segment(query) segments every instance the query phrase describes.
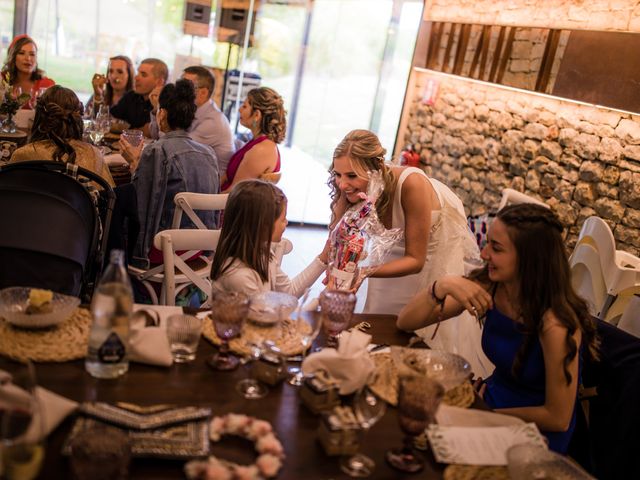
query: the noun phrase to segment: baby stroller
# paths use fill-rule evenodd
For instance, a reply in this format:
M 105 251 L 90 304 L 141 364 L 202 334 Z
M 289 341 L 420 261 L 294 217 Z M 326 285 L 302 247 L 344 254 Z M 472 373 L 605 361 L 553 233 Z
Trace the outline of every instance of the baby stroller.
M 51 161 L 34 161 L 9 164 L 0 167 L 0 288 L 19 286 L 43 288 L 70 295 L 78 296 L 84 301 L 89 301 L 93 288 L 102 268 L 115 196 L 111 187 L 101 176 L 75 165 Z

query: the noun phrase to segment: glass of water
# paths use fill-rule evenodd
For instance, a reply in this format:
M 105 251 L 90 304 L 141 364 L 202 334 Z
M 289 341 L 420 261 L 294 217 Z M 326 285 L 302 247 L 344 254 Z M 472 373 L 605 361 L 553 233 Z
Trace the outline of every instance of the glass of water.
M 181 314 L 176 314 L 169 317 L 167 321 L 167 334 L 173 359 L 177 363 L 184 363 L 193 361 L 196 357 L 196 353 L 202 329 L 202 321 L 194 316 Z

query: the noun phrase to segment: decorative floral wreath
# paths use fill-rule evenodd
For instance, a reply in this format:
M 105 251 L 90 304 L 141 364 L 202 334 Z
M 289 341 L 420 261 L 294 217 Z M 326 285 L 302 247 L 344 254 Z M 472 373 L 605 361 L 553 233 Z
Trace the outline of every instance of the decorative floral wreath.
M 274 434 L 272 426 L 269 422 L 242 414 L 230 413 L 226 415 L 214 417 L 210 424 L 210 439 L 214 442 L 219 441 L 223 435 L 235 435 L 245 438 L 254 442 L 255 448 L 259 455 L 255 463 L 247 466 L 237 464 L 212 456 L 203 461 L 194 460 L 185 464 L 185 473 L 189 479 L 198 480 L 258 480 L 274 477 L 278 474 L 285 456 L 283 446 Z

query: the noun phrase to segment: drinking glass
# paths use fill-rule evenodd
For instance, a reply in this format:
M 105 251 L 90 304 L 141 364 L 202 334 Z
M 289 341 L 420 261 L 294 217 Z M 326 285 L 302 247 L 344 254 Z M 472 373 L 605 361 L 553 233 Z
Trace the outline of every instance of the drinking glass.
M 44 457 L 44 448 L 43 441 L 44 433 L 42 407 L 37 398 L 35 370 L 33 365 L 29 360 L 19 363 L 10 371 L 11 379 L 4 382 L 0 386 L 3 391 L 3 402 L 0 406 L 0 437 L 2 441 L 2 464 L 4 468 L 4 475 L 7 480 L 31 480 L 38 477 Z
M 142 142 L 143 138 L 143 132 L 139 130 L 135 130 L 127 129 L 122 132 L 121 137 L 125 139 L 132 147 L 136 147 Z
M 327 347 L 335 347 L 338 343 L 338 336 L 343 330 L 349 326 L 355 307 L 357 299 L 356 295 L 350 292 L 335 290 L 326 290 L 321 293 L 319 300 L 320 309 L 324 331 L 328 335 L 327 342 Z
M 179 363 L 191 362 L 195 359 L 202 328 L 202 321 L 194 316 L 181 314 L 177 314 L 170 316 L 167 320 L 167 335 L 174 362 Z
M 222 343 L 217 354 L 212 355 L 208 360 L 208 364 L 213 368 L 219 370 L 233 370 L 238 366 L 239 360 L 237 356 L 229 353 L 229 346 L 228 341 L 240 335 L 243 326 L 249 312 L 250 302 L 249 298 L 244 294 L 237 292 L 212 292 L 212 306 L 211 315 L 215 331 Z
M 415 450 L 413 446 L 413 438 L 423 432 L 429 424 L 434 423 L 437 410 L 444 395 L 444 389 L 440 383 L 427 377 L 409 376 L 399 378 L 398 409 L 398 417 L 400 426 L 405 435 L 403 447 L 390 450 L 386 453 L 386 459 L 391 466 L 403 472 L 414 473 L 421 471 L 424 467 L 424 460 Z
M 366 385 L 355 395 L 353 402 L 353 407 L 356 418 L 361 427 L 361 436 L 379 420 L 382 418 L 386 411 L 386 402 L 379 397 Z M 343 457 L 340 463 L 341 470 L 346 473 L 351 477 L 361 478 L 370 476 L 373 472 L 375 468 L 375 463 L 373 459 L 361 453 L 357 453 L 350 457 Z
M 236 390 L 243 395 L 244 398 L 249 399 L 260 399 L 267 395 L 268 391 L 268 387 L 264 384 L 253 378 L 247 378 L 236 383 Z M 262 354 L 264 349 L 269 348 L 265 345 L 260 345 L 252 344 L 250 351 L 250 360 L 255 361 L 259 359 Z
M 301 356 L 301 365 L 304 361 L 308 350 L 318 335 L 322 324 L 322 315 L 315 315 L 310 312 L 302 315 L 302 309 L 308 297 L 310 291 L 308 288 L 300 301 L 296 313 L 296 317 L 293 325 L 295 330 L 298 334 L 303 348 Z M 292 376 L 288 383 L 294 386 L 301 386 L 303 383 L 304 375 L 300 366 L 296 373 Z
M 91 141 L 95 146 L 99 146 L 105 134 L 104 129 L 100 123 L 97 119 L 95 120 L 91 120 L 87 125 L 87 130 L 89 137 Z

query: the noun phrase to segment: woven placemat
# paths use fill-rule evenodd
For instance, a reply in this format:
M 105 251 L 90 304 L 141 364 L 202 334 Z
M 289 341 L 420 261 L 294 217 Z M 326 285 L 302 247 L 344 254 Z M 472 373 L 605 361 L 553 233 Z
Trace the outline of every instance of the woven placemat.
M 444 471 L 444 480 L 509 480 L 510 477 L 506 466 L 486 466 L 464 465 L 448 465 Z
M 90 311 L 83 308 L 77 308 L 71 316 L 56 327 L 38 330 L 23 329 L 14 327 L 3 319 L 0 319 L 0 354 L 18 360 L 28 359 L 38 362 L 63 362 L 86 357 L 91 319 Z
M 398 375 L 390 353 L 379 353 L 371 356 L 376 366 L 376 374 L 374 382 L 370 386 L 374 393 L 391 405 L 396 406 L 398 393 Z M 452 406 L 467 408 L 473 404 L 475 397 L 475 393 L 473 387 L 470 382 L 465 382 L 460 385 L 453 388 L 447 391 L 442 401 L 446 404 Z
M 237 354 L 244 355 L 250 355 L 252 344 L 258 345 L 267 340 L 274 342 L 275 346 L 279 348 L 284 355 L 288 356 L 300 354 L 303 350 L 302 337 L 296 322 L 289 320 L 285 320 L 274 326 L 262 326 L 249 322 L 245 322 L 241 336 L 237 338 L 233 339 L 229 342 L 230 350 Z M 214 329 L 210 316 L 207 316 L 203 324 L 203 336 L 208 340 L 215 345 L 220 345 L 221 341 Z M 309 325 L 303 324 L 301 327 L 311 329 Z

